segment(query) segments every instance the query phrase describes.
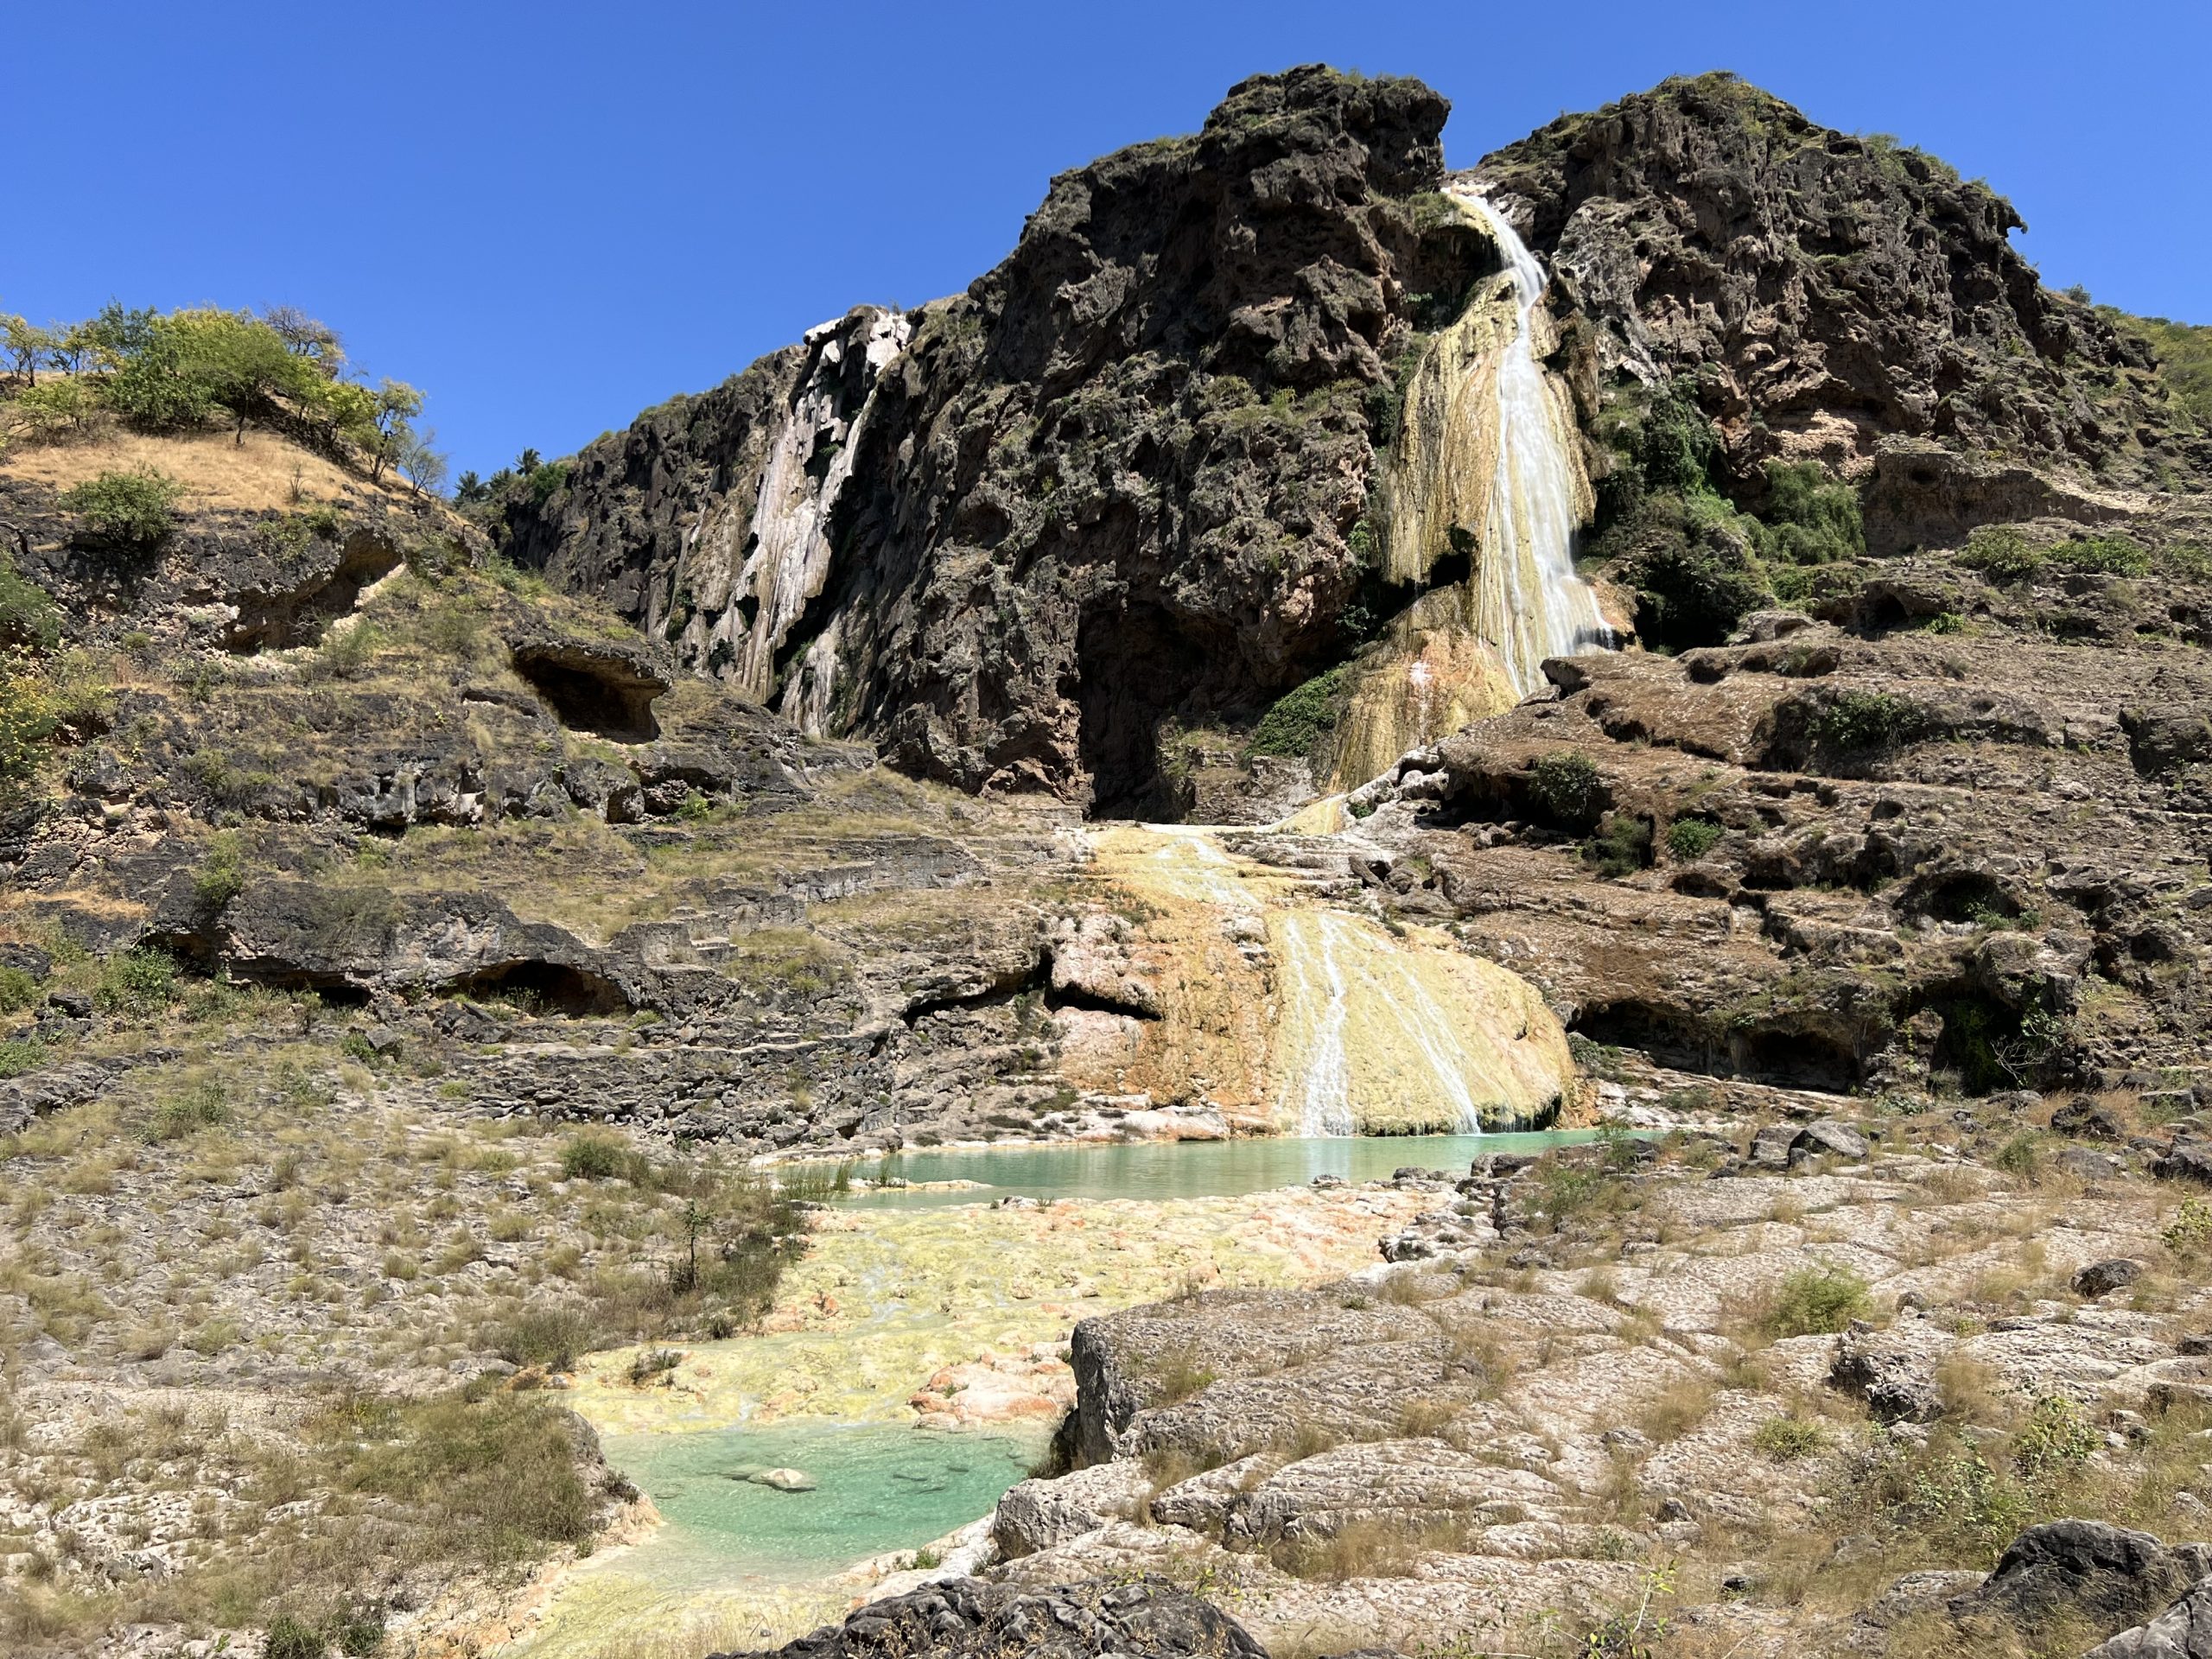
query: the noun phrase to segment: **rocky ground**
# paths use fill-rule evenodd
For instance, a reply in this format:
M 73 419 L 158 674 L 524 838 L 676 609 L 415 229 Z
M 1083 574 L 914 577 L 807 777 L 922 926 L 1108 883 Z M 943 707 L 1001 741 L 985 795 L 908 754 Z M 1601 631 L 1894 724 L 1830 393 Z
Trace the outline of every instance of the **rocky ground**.
M 1688 1135 L 1480 1166 L 1385 1252 L 1403 1259 L 1309 1291 L 1202 1292 L 1077 1325 L 1071 1351 L 1079 1395 L 1061 1444 L 1071 1473 L 1018 1485 L 997 1510 L 992 1592 L 950 1584 L 948 1617 L 925 1599 L 876 1606 L 785 1653 L 986 1652 L 990 1620 L 1121 1584 L 1125 1605 L 1158 1604 L 1160 1633 L 1134 1641 L 1069 1614 L 1069 1652 L 1240 1653 L 1236 1637 L 1194 1628 L 1172 1586 L 1222 1610 L 1270 1653 L 2029 1654 L 2199 1652 L 2127 1628 L 2187 1629 L 2212 1558 L 2203 1448 L 2212 1420 L 2203 1271 L 2212 1201 L 2190 1177 L 2198 1121 L 2155 1126 L 2139 1100 L 2111 1096 L 2045 1108 L 1866 1120 L 1783 1116 L 1751 1137 Z

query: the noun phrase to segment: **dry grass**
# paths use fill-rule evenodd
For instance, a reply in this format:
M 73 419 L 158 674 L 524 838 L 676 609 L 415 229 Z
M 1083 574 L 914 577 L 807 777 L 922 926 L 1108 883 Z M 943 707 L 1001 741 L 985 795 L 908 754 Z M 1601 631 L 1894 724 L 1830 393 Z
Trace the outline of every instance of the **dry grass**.
M 0 458 L 0 476 L 43 484 L 60 492 L 106 472 L 152 467 L 170 475 L 185 486 L 178 507 L 184 513 L 213 510 L 247 512 L 282 511 L 314 504 L 378 500 L 412 510 L 416 499 L 404 484 L 384 482 L 373 485 L 271 432 L 250 429 L 238 446 L 227 432 L 162 437 L 119 430 L 90 442 L 12 448 Z

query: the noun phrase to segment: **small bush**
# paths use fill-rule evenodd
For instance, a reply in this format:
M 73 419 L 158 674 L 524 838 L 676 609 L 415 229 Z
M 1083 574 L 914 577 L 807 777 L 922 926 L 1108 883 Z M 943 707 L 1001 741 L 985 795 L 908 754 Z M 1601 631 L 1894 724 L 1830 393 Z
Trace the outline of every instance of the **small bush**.
M 1584 844 L 1584 856 L 1607 879 L 1619 879 L 1650 865 L 1654 829 L 1649 819 L 1622 813 L 1608 814 L 1599 834 Z
M 568 1137 L 560 1149 L 560 1166 L 563 1179 L 598 1180 L 627 1179 L 637 1184 L 650 1185 L 650 1163 L 618 1135 L 607 1130 L 584 1130 Z
M 2198 1196 L 2185 1199 L 2161 1232 L 2161 1237 L 2167 1249 L 2178 1257 L 2191 1261 L 2201 1258 L 2212 1243 L 2212 1202 Z
M 158 1103 L 146 1125 L 144 1135 L 149 1142 L 162 1143 L 182 1139 L 202 1130 L 226 1123 L 231 1115 L 222 1087 L 211 1080 L 204 1080 Z
M 1680 817 L 1669 826 L 1667 842 L 1670 855 L 1681 861 L 1693 861 L 1702 857 L 1719 842 L 1725 834 L 1720 825 L 1708 819 L 1698 817 Z
M 2033 546 L 2018 529 L 2007 525 L 1986 525 L 1973 531 L 1958 562 L 2002 585 L 2024 581 L 2041 572 L 2047 562 L 2044 553 Z
M 2152 556 L 2141 544 L 2123 534 L 2112 537 L 2074 539 L 2050 548 L 2047 556 L 2051 563 L 2069 569 L 2133 577 L 2146 575 L 2152 569 Z
M 40 998 L 39 984 L 27 970 L 11 966 L 0 966 L 0 1012 L 14 1012 L 32 1007 Z
M 41 651 L 52 650 L 60 641 L 58 611 L 50 594 L 22 575 L 5 552 L 0 550 L 0 649 L 23 648 Z
M 1843 693 L 1821 709 L 1812 724 L 1812 734 L 1820 747 L 1836 753 L 1861 753 L 1889 751 L 1916 740 L 1927 729 L 1924 712 L 1909 699 L 1887 693 L 1854 690 Z
M 1841 1266 L 1824 1264 L 1797 1269 L 1783 1278 L 1760 1323 L 1767 1334 L 1777 1338 L 1841 1332 L 1853 1319 L 1864 1318 L 1872 1310 L 1868 1285 L 1860 1275 Z
M 213 837 L 194 877 L 194 898 L 205 912 L 218 913 L 243 890 L 245 881 L 243 854 L 237 834 L 226 831 Z
M 172 958 L 160 950 L 143 947 L 105 959 L 93 992 L 94 1004 L 104 1012 L 142 1017 L 158 1012 L 175 998 L 176 967 Z
M 2082 1465 L 2101 1447 L 2102 1437 L 2088 1421 L 2081 1406 L 2065 1396 L 2052 1395 L 2038 1399 L 2013 1439 L 2014 1465 L 2024 1474 L 2036 1476 Z
M 1751 1439 L 1753 1449 L 1773 1462 L 1789 1462 L 1802 1459 L 1818 1451 L 1826 1439 L 1819 1424 L 1789 1416 L 1776 1416 L 1761 1422 Z
M 634 1357 L 627 1371 L 628 1381 L 634 1386 L 643 1386 L 672 1372 L 680 1365 L 684 1357 L 681 1351 L 669 1348 L 644 1350 Z
M 1596 821 L 1604 796 L 1597 767 L 1587 756 L 1576 750 L 1560 750 L 1538 757 L 1529 768 L 1528 791 L 1532 804 L 1549 820 L 1564 828 L 1586 829 Z
M 1816 565 L 1859 557 L 1866 550 L 1859 493 L 1850 486 L 1835 480 L 1817 461 L 1790 464 L 1772 460 L 1765 465 L 1770 496 L 1764 523 L 1755 534 L 1759 550 L 1765 556 L 1799 565 Z
M 323 1630 L 289 1615 L 280 1613 L 271 1619 L 266 1630 L 262 1648 L 262 1659 L 326 1659 L 330 1644 Z
M 0 1081 L 29 1074 L 44 1065 L 51 1052 L 45 1044 L 34 1040 L 15 1039 L 0 1039 Z
M 1340 664 L 1306 682 L 1277 701 L 1262 718 L 1253 733 L 1249 749 L 1252 754 L 1297 758 L 1312 754 L 1324 734 L 1334 728 L 1339 717 L 1338 701 L 1347 671 Z
M 175 526 L 174 506 L 183 488 L 178 481 L 152 468 L 142 468 L 129 472 L 106 472 L 62 493 L 59 504 L 81 518 L 98 539 L 131 550 L 147 550 L 162 541 Z

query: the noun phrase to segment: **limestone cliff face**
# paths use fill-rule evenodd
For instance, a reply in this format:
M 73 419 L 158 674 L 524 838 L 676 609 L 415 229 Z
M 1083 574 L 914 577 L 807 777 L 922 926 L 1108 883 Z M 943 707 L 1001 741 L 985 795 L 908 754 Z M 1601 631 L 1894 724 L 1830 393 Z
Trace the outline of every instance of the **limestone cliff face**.
M 509 554 L 569 588 L 603 597 L 696 669 L 775 706 L 810 734 L 869 739 L 899 769 L 974 791 L 1047 793 L 1108 815 L 1270 817 L 1310 778 L 1351 786 L 1412 746 L 1509 703 L 1459 587 L 1480 563 L 1491 447 L 1481 419 L 1448 428 L 1438 412 L 1489 397 L 1511 310 L 1493 235 L 1441 190 L 1444 100 L 1413 80 L 1363 81 L 1313 67 L 1238 86 L 1197 136 L 1135 146 L 1056 179 L 1009 259 L 961 295 L 904 315 L 858 309 L 703 396 L 669 403 L 499 505 Z M 1714 472 L 1743 508 L 1764 510 L 1768 461 L 1819 459 L 1859 491 L 1871 553 L 1957 545 L 1978 524 L 2056 518 L 2099 524 L 2133 511 L 2118 495 L 2212 474 L 2212 443 L 2177 406 L 2145 346 L 2084 303 L 2046 290 L 2005 238 L 2020 221 L 2004 199 L 1916 151 L 1827 130 L 1731 76 L 1708 74 L 1558 121 L 1451 182 L 1488 198 L 1541 258 L 1553 280 L 1533 319 L 1554 392 L 1569 386 L 1598 477 L 1617 461 L 1605 441 L 1650 390 L 1680 382 L 1722 445 Z M 1310 754 L 1254 762 L 1242 749 L 1277 699 L 1338 665 Z
M 961 296 L 901 317 L 859 311 L 701 398 L 677 400 L 577 456 L 563 490 L 506 504 L 512 552 L 667 636 L 690 663 L 768 696 L 816 729 L 872 734 L 902 768 L 968 787 L 1048 791 L 1115 810 L 1161 806 L 1158 741 L 1163 721 L 1250 721 L 1287 689 L 1349 652 L 1345 620 L 1371 562 L 1372 527 L 1363 528 L 1377 432 L 1393 420 L 1395 360 L 1497 264 L 1487 238 L 1458 215 L 1435 211 L 1446 101 L 1414 81 L 1360 81 L 1312 67 L 1240 85 L 1197 136 L 1137 146 L 1058 178 L 1008 260 Z
M 1851 474 L 1863 469 L 1885 438 L 1934 439 L 1967 451 L 1995 451 L 2126 480 L 2205 461 L 2173 421 L 2145 351 L 2086 303 L 2049 290 L 2006 238 L 2024 223 L 2006 200 L 1916 150 L 1827 129 L 1735 77 L 1712 73 L 1626 98 L 1592 114 L 1568 116 L 1483 160 L 1474 176 L 1544 257 L 1566 303 L 1592 322 L 1599 368 L 1648 380 L 1694 373 L 1706 410 L 1720 423 L 1733 471 L 1748 482 L 1766 458 L 1816 456 Z

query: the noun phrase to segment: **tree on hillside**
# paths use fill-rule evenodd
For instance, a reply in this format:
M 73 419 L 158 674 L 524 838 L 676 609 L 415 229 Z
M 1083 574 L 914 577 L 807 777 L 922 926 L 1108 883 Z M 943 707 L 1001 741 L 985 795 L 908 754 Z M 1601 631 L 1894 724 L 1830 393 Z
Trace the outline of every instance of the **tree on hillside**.
M 448 474 L 448 457 L 435 448 L 436 435 L 434 428 L 418 434 L 402 425 L 395 464 L 421 494 L 441 494 Z
M 371 462 L 371 481 L 378 481 L 385 467 L 399 461 L 404 445 L 414 437 L 409 423 L 420 413 L 423 399 L 421 392 L 410 385 L 386 378 L 381 381 L 372 397 L 368 425 L 360 438 Z
M 338 332 L 295 307 L 282 305 L 265 309 L 261 321 L 283 340 L 289 351 L 314 363 L 327 378 L 335 379 L 342 370 L 346 358 Z
M 313 404 L 321 390 L 321 377 L 311 360 L 294 353 L 274 328 L 249 314 L 211 310 L 176 314 L 165 322 L 181 336 L 187 372 L 205 381 L 214 401 L 230 410 L 236 421 L 234 442 L 240 445 L 250 416 L 266 418 L 276 411 L 281 399 Z
M 0 315 L 0 337 L 4 339 L 4 348 L 14 362 L 16 373 L 35 387 L 37 367 L 52 352 L 58 342 L 54 332 L 32 325 L 20 315 Z

